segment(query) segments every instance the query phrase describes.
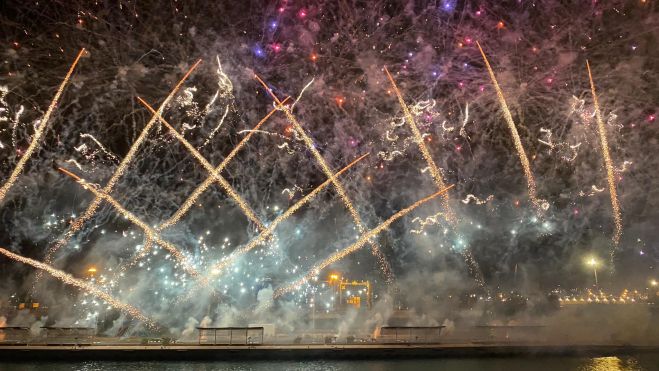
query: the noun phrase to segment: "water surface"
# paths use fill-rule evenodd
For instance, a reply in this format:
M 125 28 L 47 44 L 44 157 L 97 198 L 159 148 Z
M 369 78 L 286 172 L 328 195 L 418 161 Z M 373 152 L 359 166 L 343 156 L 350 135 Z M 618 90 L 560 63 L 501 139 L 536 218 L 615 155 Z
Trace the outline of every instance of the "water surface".
M 362 371 L 420 371 L 424 370 L 463 371 L 497 370 L 504 371 L 610 371 L 659 371 L 659 354 L 643 354 L 636 356 L 602 357 L 545 357 L 511 358 L 465 358 L 406 360 L 389 360 L 339 361 L 335 360 L 303 361 L 229 361 L 225 362 L 211 361 L 189 362 L 122 362 L 90 361 L 84 362 L 0 363 L 0 370 L 51 371 L 75 370 L 84 371 L 127 370 L 182 370 L 205 371 L 210 370 L 257 371 L 285 370 L 306 371 L 326 370 L 335 371 L 355 370 Z

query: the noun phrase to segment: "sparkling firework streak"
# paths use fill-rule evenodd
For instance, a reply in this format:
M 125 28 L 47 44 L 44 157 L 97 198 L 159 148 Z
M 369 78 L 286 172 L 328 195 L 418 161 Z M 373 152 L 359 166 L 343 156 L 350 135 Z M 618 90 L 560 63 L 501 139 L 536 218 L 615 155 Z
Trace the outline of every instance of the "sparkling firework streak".
M 602 154 L 606 171 L 613 214 L 615 226 L 615 231 L 612 240 L 614 244 L 614 250 L 617 248 L 622 234 L 622 221 L 620 209 L 618 202 L 614 175 L 614 171 L 610 155 L 605 125 L 602 119 L 597 95 L 595 85 L 593 80 L 590 66 L 588 61 L 586 61 L 588 73 L 594 104 L 596 120 L 597 120 L 599 134 Z
M 455 186 L 451 185 L 433 194 L 418 201 L 404 209 L 399 211 L 381 224 L 363 235 L 353 244 L 340 251 L 333 254 L 330 257 L 314 266 L 307 274 L 294 282 L 282 288 L 277 289 L 273 295 L 275 299 L 298 288 L 304 283 L 313 277 L 318 275 L 321 270 L 360 249 L 373 238 L 386 229 L 394 222 L 412 211 L 418 207 L 436 197 L 445 193 Z
M 225 109 L 225 111 L 219 122 L 217 126 L 213 129 L 208 137 L 201 147 L 203 147 L 209 144 L 217 132 L 221 127 L 222 126 L 229 111 L 230 106 L 228 104 Z M 152 113 L 155 112 L 151 107 L 148 107 Z
M 185 215 L 203 193 L 207 189 L 216 181 L 215 177 L 211 175 L 199 186 L 198 186 L 184 202 L 178 210 L 168 219 L 159 225 L 156 229 L 161 231 L 174 225 Z M 214 169 L 214 173 L 220 174 L 224 169 L 236 155 L 247 143 L 254 133 L 258 132 L 260 127 L 275 113 L 282 107 L 289 98 L 287 97 L 266 115 L 257 124 L 236 146 L 222 162 Z
M 515 148 L 523 168 L 527 181 L 527 186 L 531 202 L 538 208 L 543 209 L 549 208 L 547 203 L 542 201 L 537 198 L 537 190 L 535 181 L 531 169 L 529 161 L 527 157 L 522 143 L 510 111 L 505 100 L 503 93 L 497 81 L 486 55 L 481 47 L 480 43 L 477 40 L 477 45 L 483 58 L 497 95 L 503 114 L 513 138 Z
M 464 117 L 460 130 L 460 135 L 465 138 L 465 139 L 470 140 L 470 138 L 467 133 L 465 129 L 469 119 L 469 105 L 467 102 L 465 105 Z
M 333 182 L 333 180 L 341 175 L 353 166 L 369 155 L 368 153 L 359 157 L 339 171 L 333 174 L 332 178 L 328 179 L 312 191 L 297 202 L 285 212 L 279 216 L 269 224 L 268 228 L 261 233 L 246 245 L 235 251 L 228 257 L 217 264 L 212 269 L 212 274 L 216 275 L 220 273 L 222 269 L 233 263 L 236 259 L 243 255 L 262 243 L 266 241 L 267 237 L 272 235 L 277 226 L 294 214 L 295 212 L 308 203 L 319 193 L 326 187 Z
M 431 175 L 440 193 L 444 193 L 443 202 L 445 211 L 444 216 L 447 221 L 453 225 L 457 224 L 457 219 L 450 206 L 449 200 L 449 196 L 447 192 L 450 187 L 446 187 L 441 174 L 424 142 L 424 137 L 420 132 L 414 120 L 414 118 L 403 98 L 401 93 L 388 69 L 385 67 L 385 71 L 397 96 L 400 105 L 403 111 L 405 117 L 422 154 L 428 165 L 427 169 L 430 170 Z M 463 255 L 472 274 L 475 278 L 478 284 L 482 287 L 484 286 L 484 280 L 477 263 L 468 249 L 464 249 Z M 443 122 L 442 127 L 447 130 Z M 465 117 L 465 124 L 467 119 Z
M 85 54 L 85 50 L 83 47 L 78 54 L 68 71 L 51 102 L 47 110 L 39 122 L 39 124 L 26 151 L 20 159 L 9 177 L 0 189 L 0 203 L 4 200 L 9 190 L 14 184 L 23 170 L 27 162 L 36 151 L 42 137 L 46 131 L 48 126 L 48 122 L 62 94 L 80 59 Z
M 102 194 L 110 194 L 116 184 L 125 171 L 141 145 L 147 138 L 150 130 L 158 120 L 158 115 L 153 115 L 125 156 L 106 185 L 102 190 Z M 65 235 L 54 244 L 49 250 L 46 256 L 46 262 L 49 263 L 52 259 L 52 255 L 69 241 L 77 231 L 81 229 L 87 221 L 94 216 L 101 202 L 102 197 L 96 197 L 88 207 L 80 218 L 76 219 L 69 227 Z M 201 62 L 199 59 L 187 72 L 177 84 L 166 98 L 158 109 L 158 113 L 161 114 L 176 94 L 186 80 Z
M 93 135 L 89 134 L 80 134 L 81 139 L 82 138 L 88 138 L 95 142 L 97 145 L 101 150 L 103 152 L 109 157 L 116 161 L 118 158 L 112 153 L 103 146 Z
M 136 216 L 126 209 L 114 198 L 78 176 L 62 168 L 58 167 L 59 171 L 73 178 L 84 188 L 94 193 L 97 198 L 105 200 L 109 203 L 123 216 L 128 220 L 144 231 L 148 242 L 150 240 L 167 249 L 183 267 L 185 271 L 194 276 L 198 276 L 199 274 L 194 267 L 192 267 L 183 253 L 175 246 L 171 243 L 161 238 L 159 234 L 146 223 L 141 220 Z M 147 245 L 143 250 L 142 255 L 146 253 Z
M 260 220 L 252 209 L 227 181 L 219 173 L 182 135 L 145 101 L 139 97 L 137 97 L 140 103 L 144 105 L 153 115 L 157 115 L 161 121 L 170 131 L 203 166 L 211 175 L 231 198 L 233 199 L 243 212 L 257 227 L 260 232 L 266 229 L 265 225 Z
M 98 297 L 127 314 L 141 321 L 151 328 L 156 328 L 157 326 L 155 322 L 146 316 L 138 309 L 128 304 L 125 304 L 104 291 L 89 283 L 73 277 L 69 274 L 54 268 L 47 264 L 19 255 L 11 252 L 3 248 L 0 248 L 0 253 L 14 260 L 31 266 L 38 269 L 46 272 L 66 284 L 73 286 Z
M 331 180 L 333 185 L 352 217 L 358 229 L 359 233 L 364 233 L 364 227 L 361 218 L 355 209 L 351 201 L 347 195 L 343 186 L 337 179 L 333 177 L 333 173 L 320 153 L 316 148 L 312 140 L 306 133 L 298 121 L 293 114 L 291 110 L 285 107 L 284 111 L 290 123 L 294 126 L 295 130 L 301 137 L 323 171 L 326 177 Z M 392 281 L 392 272 L 389 263 L 377 244 L 371 240 L 372 252 L 376 258 L 383 272 L 385 277 L 388 281 Z M 279 100 L 275 94 L 259 76 L 255 74 L 255 79 L 257 79 L 277 104 L 281 104 Z
M 385 67 L 384 69 L 395 93 L 396 93 L 399 103 L 402 109 L 407 122 L 417 143 L 418 147 L 427 163 L 432 177 L 439 191 L 447 188 L 441 174 L 424 142 L 423 138 L 414 120 L 413 116 L 403 98 L 401 93 L 388 69 Z M 453 224 L 455 223 L 455 218 L 449 204 L 449 198 L 448 193 L 444 193 L 444 206 L 446 218 Z
M 313 77 L 303 88 L 300 92 L 295 100 L 291 105 L 290 109 L 293 110 L 295 106 L 300 100 L 302 97 L 304 93 L 308 88 L 308 87 L 312 85 L 315 79 Z

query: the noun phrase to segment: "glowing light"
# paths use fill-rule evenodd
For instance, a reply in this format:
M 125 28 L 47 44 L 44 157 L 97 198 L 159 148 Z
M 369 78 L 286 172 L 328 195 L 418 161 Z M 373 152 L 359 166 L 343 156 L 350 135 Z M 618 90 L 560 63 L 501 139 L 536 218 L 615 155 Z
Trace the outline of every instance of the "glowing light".
M 254 47 L 253 50 L 254 55 L 260 58 L 264 57 L 265 56 L 265 52 L 264 52 L 263 48 L 257 45 L 257 46 Z
M 615 230 L 612 238 L 614 246 L 612 253 L 613 254 L 619 243 L 622 233 L 622 221 L 620 209 L 618 202 L 614 175 L 614 171 L 611 158 L 609 152 L 608 142 L 606 134 L 606 129 L 602 119 L 597 95 L 595 85 L 593 80 L 590 66 L 588 61 L 586 61 L 590 83 L 592 96 L 593 96 L 594 107 L 600 140 L 602 156 L 604 161 L 609 189 L 610 196 L 614 220 L 615 226 Z
M 72 74 L 80 59 L 85 54 L 85 48 L 81 49 L 68 71 L 58 89 L 55 95 L 51 101 L 47 110 L 41 119 L 29 145 L 17 163 L 15 168 L 0 189 L 0 203 L 4 200 L 9 190 L 14 184 L 23 170 L 27 162 L 37 149 L 42 138 L 48 127 L 48 122 Z
M 77 279 L 70 275 L 49 265 L 11 252 L 3 248 L 0 248 L 0 253 L 14 260 L 31 266 L 40 270 L 44 271 L 68 285 L 74 286 L 105 301 L 114 307 L 119 309 L 123 312 L 141 321 L 151 328 L 157 327 L 154 321 L 147 317 L 138 309 L 128 304 L 123 303 L 109 294 L 88 282 Z
M 273 295 L 275 299 L 286 293 L 293 291 L 305 282 L 317 275 L 324 268 L 340 260 L 358 250 L 370 241 L 374 237 L 389 227 L 394 222 L 412 211 L 418 207 L 453 188 L 455 185 L 451 185 L 446 188 L 420 200 L 396 213 L 384 222 L 366 233 L 362 234 L 360 238 L 353 244 L 333 254 L 323 261 L 315 265 L 309 272 L 299 279 L 288 285 L 282 288 L 278 288 Z
M 527 181 L 527 186 L 529 194 L 529 197 L 535 206 L 540 209 L 546 209 L 549 205 L 545 202 L 543 202 L 537 198 L 535 181 L 531 170 L 529 161 L 527 157 L 516 127 L 510 111 L 505 100 L 503 93 L 497 81 L 494 73 L 490 65 L 486 55 L 481 47 L 480 43 L 477 40 L 477 44 L 485 63 L 496 92 L 500 105 L 512 136 L 513 137 L 514 145 L 523 168 Z
M 288 120 L 291 123 L 310 151 L 323 171 L 326 177 L 331 180 L 333 185 L 352 217 L 360 233 L 363 233 L 364 227 L 361 218 L 355 209 L 352 203 L 348 197 L 342 184 L 334 177 L 332 172 L 325 160 L 317 149 L 312 140 L 306 133 L 289 108 L 285 107 L 283 110 Z M 372 241 L 372 252 L 378 261 L 381 268 L 387 280 L 391 280 L 392 274 L 391 269 L 388 262 L 377 244 Z M 271 96 L 278 105 L 282 105 L 277 97 L 262 79 L 257 75 L 255 77 Z

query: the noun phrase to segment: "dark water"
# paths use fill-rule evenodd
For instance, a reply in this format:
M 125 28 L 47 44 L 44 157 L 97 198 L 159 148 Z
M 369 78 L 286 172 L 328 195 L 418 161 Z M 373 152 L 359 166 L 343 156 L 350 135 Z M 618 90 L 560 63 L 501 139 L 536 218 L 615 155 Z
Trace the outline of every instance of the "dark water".
M 102 370 L 191 370 L 199 371 L 214 370 L 254 371 L 267 370 L 296 370 L 300 371 L 323 370 L 340 371 L 347 370 L 370 371 L 420 371 L 424 370 L 469 371 L 491 370 L 510 371 L 559 371 L 563 370 L 594 371 L 652 371 L 659 370 L 659 354 L 647 354 L 636 356 L 605 357 L 589 358 L 563 357 L 511 358 L 462 358 L 419 360 L 315 361 L 302 361 L 298 362 L 284 361 L 220 362 L 77 362 L 19 363 L 0 363 L 0 370 L 52 371 L 69 370 L 91 371 Z

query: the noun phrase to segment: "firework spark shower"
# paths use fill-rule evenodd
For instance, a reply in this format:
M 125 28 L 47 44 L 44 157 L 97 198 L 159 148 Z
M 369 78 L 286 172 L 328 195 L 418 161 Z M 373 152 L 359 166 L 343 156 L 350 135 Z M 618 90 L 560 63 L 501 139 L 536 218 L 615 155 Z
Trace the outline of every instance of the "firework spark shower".
M 656 1 L 444 1 L 284 1 L 91 2 L 74 0 L 63 2 L 10 2 L 0 5 L 0 191 L 1 268 L 0 307 L 37 300 L 51 311 L 32 322 L 96 327 L 110 336 L 141 334 L 157 322 L 165 336 L 185 336 L 198 324 L 221 326 L 273 323 L 283 329 L 315 329 L 318 312 L 332 317 L 342 305 L 369 309 L 368 320 L 342 315 L 340 327 L 385 325 L 403 311 L 410 325 L 493 322 L 491 304 L 507 292 L 535 298 L 542 304 L 523 306 L 524 320 L 544 314 L 556 291 L 578 288 L 621 290 L 659 280 L 659 194 L 659 126 L 659 15 Z M 600 259 L 615 250 L 612 260 Z

